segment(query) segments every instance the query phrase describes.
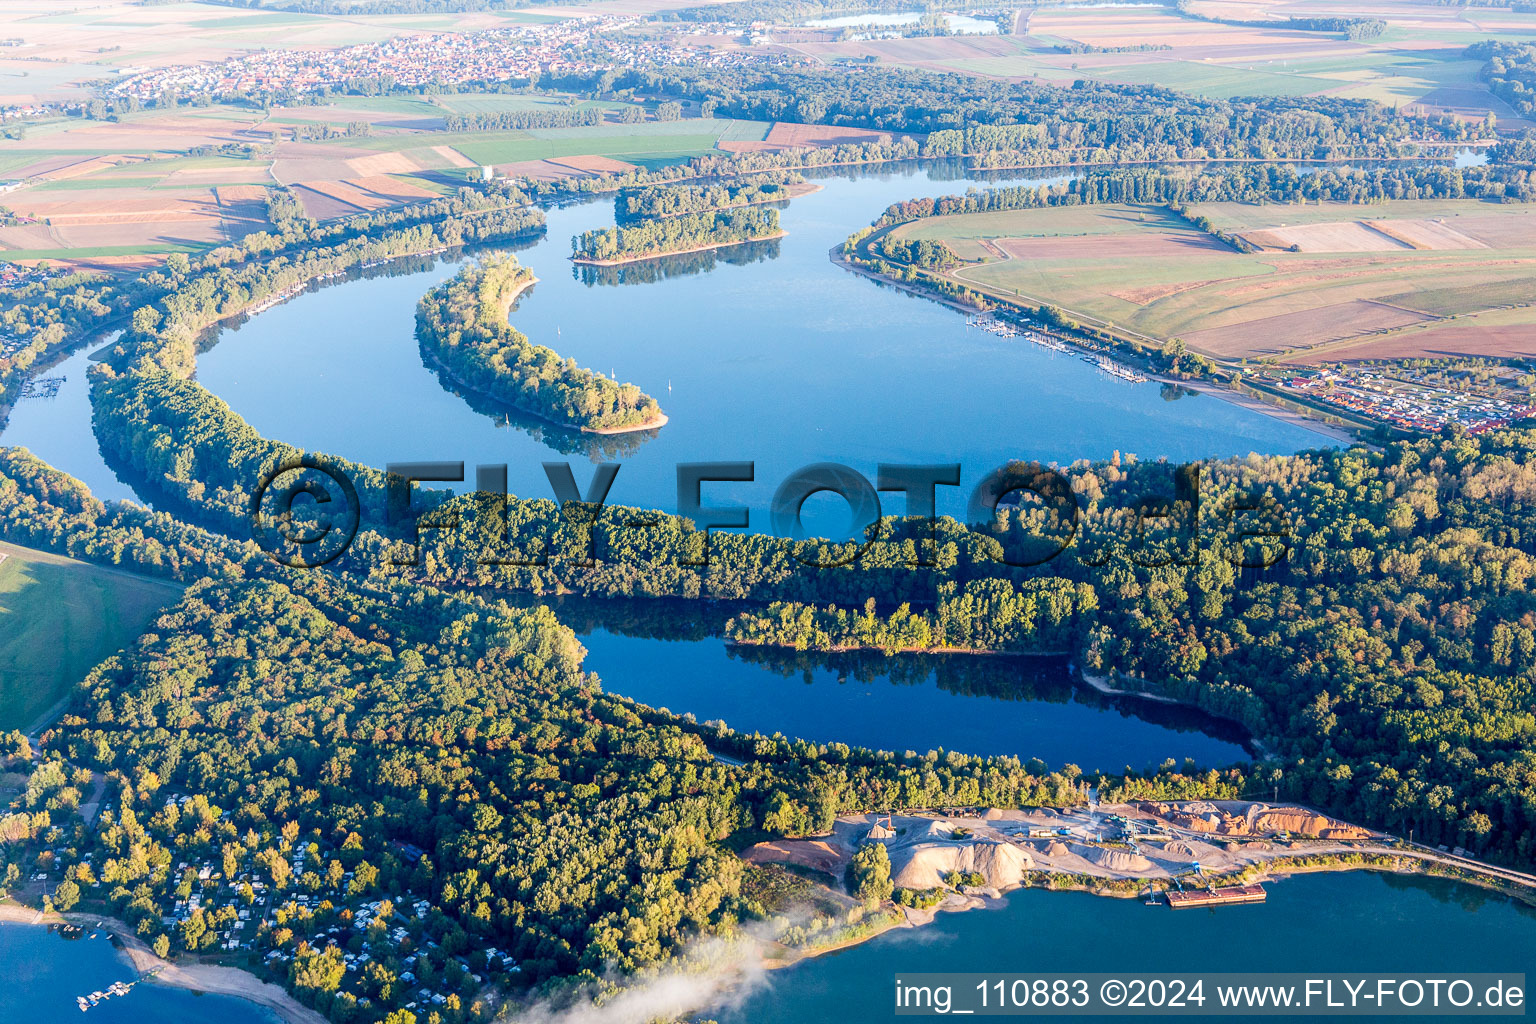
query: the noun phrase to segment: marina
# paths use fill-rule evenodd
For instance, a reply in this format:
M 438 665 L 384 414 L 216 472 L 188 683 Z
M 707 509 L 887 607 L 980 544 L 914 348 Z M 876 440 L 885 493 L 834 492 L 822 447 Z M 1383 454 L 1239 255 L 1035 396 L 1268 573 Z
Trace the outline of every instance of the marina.
M 967 319 L 966 323 L 967 327 L 975 327 L 998 336 L 1007 338 L 1020 337 L 1029 342 L 1047 350 L 1058 352 L 1071 352 L 1071 346 L 1057 338 L 1026 327 L 1009 320 L 1002 319 L 990 314 L 980 314 Z
M 1133 383 L 1142 383 L 1147 381 L 1148 377 L 1131 367 L 1102 356 L 1089 357 L 1085 355 L 1084 360 L 1096 366 L 1101 372 L 1118 379 Z
M 50 399 L 56 397 L 66 380 L 65 376 L 53 376 L 29 379 L 24 385 L 21 396 L 23 398 L 35 398 Z

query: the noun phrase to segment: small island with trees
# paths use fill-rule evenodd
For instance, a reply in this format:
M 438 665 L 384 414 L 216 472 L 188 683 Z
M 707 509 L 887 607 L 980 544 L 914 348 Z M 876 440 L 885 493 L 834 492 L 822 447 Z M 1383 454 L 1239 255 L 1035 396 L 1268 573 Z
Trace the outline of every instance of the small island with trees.
M 740 208 L 730 210 L 651 219 L 630 225 L 586 231 L 573 238 L 573 261 L 579 264 L 613 265 L 682 253 L 694 252 L 780 237 L 785 233 L 780 229 L 778 211 L 771 208 Z
M 579 366 L 547 347 L 535 344 L 506 322 L 511 304 L 537 278 L 513 256 L 496 254 L 467 265 L 455 277 L 424 295 L 416 315 L 417 335 L 424 353 L 462 385 L 516 409 L 554 423 L 589 433 L 615 433 L 658 428 L 668 420 L 655 399 L 632 384 L 619 382 Z
M 616 203 L 616 219 L 622 222 L 631 222 L 647 218 L 660 218 L 737 208 L 759 204 L 782 202 L 819 190 L 821 186 L 807 182 L 797 172 L 750 176 L 730 181 L 718 181 L 706 184 L 666 185 L 650 185 L 622 190 Z

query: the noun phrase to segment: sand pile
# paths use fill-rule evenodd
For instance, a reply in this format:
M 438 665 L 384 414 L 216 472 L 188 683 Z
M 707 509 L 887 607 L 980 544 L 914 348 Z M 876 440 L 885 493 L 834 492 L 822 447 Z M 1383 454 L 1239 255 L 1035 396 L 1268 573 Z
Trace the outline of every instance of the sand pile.
M 1256 816 L 1253 828 L 1254 833 L 1285 831 L 1325 838 L 1348 839 L 1363 839 L 1369 837 L 1369 833 L 1362 829 L 1335 821 L 1325 816 L 1299 808 L 1280 808 L 1267 810 Z
M 1194 850 L 1187 844 L 1179 841 L 1173 841 L 1164 845 L 1163 852 L 1168 855 L 1180 857 L 1194 857 Z
M 1052 856 L 1065 856 L 1072 852 L 1065 844 L 1058 841 L 1052 841 L 1046 848 L 1046 854 Z
M 997 808 L 991 808 L 985 811 L 984 820 L 990 821 L 1001 820 L 1004 816 L 1004 812 Z
M 1115 849 L 1107 849 L 1094 847 L 1078 846 L 1074 851 L 1086 860 L 1111 871 L 1140 873 L 1152 869 L 1153 865 L 1148 859 L 1136 853 Z
M 1026 851 L 1008 844 L 981 842 L 965 846 L 918 845 L 892 851 L 894 884 L 899 887 L 918 889 L 930 888 L 943 884 L 943 875 L 953 871 L 977 872 L 984 876 L 991 887 L 1002 888 L 1018 884 L 1023 880 L 1025 872 L 1033 867 L 1033 860 Z

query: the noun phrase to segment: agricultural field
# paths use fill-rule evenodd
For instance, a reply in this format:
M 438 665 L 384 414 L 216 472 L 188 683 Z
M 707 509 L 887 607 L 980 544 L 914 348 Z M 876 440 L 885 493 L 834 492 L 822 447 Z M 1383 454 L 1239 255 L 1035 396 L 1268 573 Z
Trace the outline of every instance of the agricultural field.
M 967 263 L 948 272 L 956 280 L 995 294 L 1061 307 L 1083 322 L 1105 324 L 1154 343 L 1181 338 L 1191 349 L 1224 361 L 1267 358 L 1297 363 L 1342 359 L 1433 357 L 1455 355 L 1536 356 L 1536 211 L 1469 201 L 1408 201 L 1366 206 L 1209 204 L 1192 210 L 1259 250 L 1244 253 L 1163 208 L 1109 204 L 931 218 L 895 228 L 894 238 L 942 241 Z
M 231 106 L 142 113 L 111 123 L 72 118 L 30 128 L 25 139 L 0 141 L 0 177 L 26 183 L 4 196 L 4 204 L 30 222 L 0 229 L 0 259 L 61 260 L 102 268 L 133 269 L 153 263 L 152 255 L 221 245 L 266 228 L 265 187 L 291 186 L 311 215 L 323 220 L 430 198 L 452 191 L 487 164 L 504 174 L 549 178 L 596 174 L 677 162 L 703 153 L 844 141 L 867 132 L 713 118 L 621 124 L 617 112 L 632 104 L 588 103 L 610 112 L 607 123 L 584 127 L 448 133 L 442 118 L 451 110 L 488 112 L 566 106 L 568 97 L 453 93 L 443 97 L 344 97 L 330 104 L 275 108 L 266 112 Z M 368 134 L 306 140 L 296 134 L 322 124 L 342 132 L 364 122 Z
M 1489 94 L 1476 77 L 1480 64 L 1462 56 L 1466 45 L 1485 39 L 1536 40 L 1536 17 L 1504 11 L 1360 1 L 1339 4 L 1310 0 L 1281 4 L 1260 0 L 1197 0 L 1186 15 L 1170 8 L 1065 6 L 1027 10 L 1015 22 L 1014 34 L 792 43 L 790 49 L 827 61 L 868 58 L 938 71 L 1065 84 L 1082 79 L 1112 83 L 1162 86 L 1213 97 L 1331 95 L 1480 118 L 1493 111 L 1504 123 L 1516 118 L 1512 110 Z M 1303 31 L 1288 26 L 1290 17 L 1376 17 L 1388 23 L 1384 33 L 1373 40 L 1351 41 L 1341 32 Z M 1062 52 L 1076 44 L 1106 52 Z M 1273 23 L 1232 25 L 1201 18 Z
M 148 626 L 160 609 L 180 599 L 180 586 L 0 542 L 0 731 L 25 728 L 61 699 L 94 665 L 134 640 Z

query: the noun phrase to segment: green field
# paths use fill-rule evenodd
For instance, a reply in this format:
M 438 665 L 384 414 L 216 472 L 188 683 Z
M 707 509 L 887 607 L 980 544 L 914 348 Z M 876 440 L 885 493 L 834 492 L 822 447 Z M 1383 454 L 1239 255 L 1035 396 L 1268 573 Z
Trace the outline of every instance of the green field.
M 134 640 L 162 608 L 180 598 L 180 586 L 104 568 L 0 542 L 0 668 L 0 730 L 25 728 L 61 699 L 98 662 Z
M 1120 84 L 1156 85 L 1217 98 L 1230 98 L 1236 96 L 1294 96 L 1311 94 L 1336 86 L 1338 82 L 1325 78 L 1286 73 L 1282 70 L 1267 67 L 1262 69 L 1210 64 L 1188 61 L 1154 61 L 1145 63 L 1098 69 L 1092 76 L 1101 81 Z
M 565 97 L 522 94 L 468 93 L 464 94 L 445 94 L 434 97 L 434 101 L 447 110 L 458 113 L 498 113 L 512 111 L 541 110 L 563 110 L 572 106 Z M 583 100 L 573 105 L 578 109 L 619 110 L 636 105 L 617 101 L 603 101 Z
M 580 138 L 535 138 L 529 133 L 508 132 L 504 133 L 472 133 L 443 140 L 469 159 L 480 164 L 498 164 L 582 155 L 621 157 L 646 156 L 681 159 L 713 151 L 718 137 L 714 135 L 679 135 L 635 134 Z

